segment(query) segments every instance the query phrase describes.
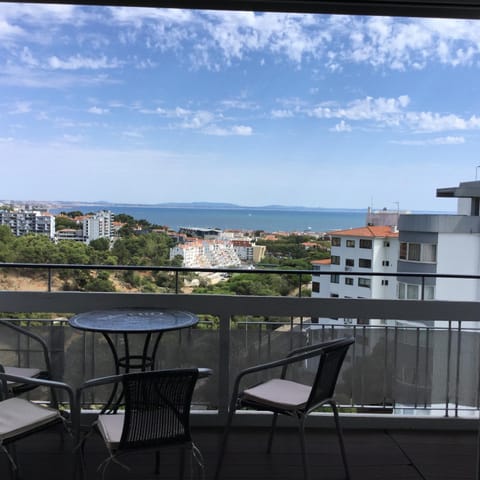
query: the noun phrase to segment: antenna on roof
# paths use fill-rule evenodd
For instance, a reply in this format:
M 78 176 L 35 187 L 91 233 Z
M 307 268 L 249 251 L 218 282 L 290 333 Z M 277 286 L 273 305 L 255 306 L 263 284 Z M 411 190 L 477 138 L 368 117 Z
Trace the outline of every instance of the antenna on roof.
M 480 165 L 477 165 L 476 167 L 475 178 L 476 182 L 478 179 L 478 170 L 480 167 Z

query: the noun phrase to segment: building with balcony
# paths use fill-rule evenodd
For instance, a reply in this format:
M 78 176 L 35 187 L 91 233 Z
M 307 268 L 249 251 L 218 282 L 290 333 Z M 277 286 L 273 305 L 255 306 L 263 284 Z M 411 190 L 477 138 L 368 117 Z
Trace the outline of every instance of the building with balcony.
M 114 228 L 113 224 L 114 214 L 109 211 L 100 211 L 94 214 L 86 216 L 82 221 L 83 235 L 85 243 L 89 243 L 93 240 L 101 238 L 106 238 L 110 240 L 113 238 Z
M 388 276 L 370 276 L 369 273 L 376 272 L 392 274 L 396 271 L 399 249 L 398 232 L 395 226 L 368 226 L 331 232 L 331 257 L 329 261 L 320 260 L 312 262 L 313 268 L 321 272 L 330 272 L 330 275 L 312 275 L 312 296 L 323 298 L 355 298 L 392 299 L 396 298 L 396 281 L 394 277 Z M 362 273 L 350 276 L 347 272 L 354 272 Z
M 48 212 L 35 210 L 0 210 L 0 225 L 7 225 L 15 236 L 21 236 L 29 234 L 39 234 L 46 235 L 51 239 L 53 239 L 55 234 L 55 217 Z
M 457 187 L 443 188 L 437 189 L 437 197 L 457 198 L 457 214 L 429 214 L 399 215 L 399 237 L 400 247 L 397 271 L 401 273 L 450 274 L 454 272 L 459 275 L 479 275 L 480 268 L 480 181 L 463 182 Z M 412 300 L 419 299 L 455 300 L 480 301 L 480 280 L 465 278 L 461 280 L 449 278 L 408 277 L 408 281 L 400 279 L 398 286 L 398 298 Z

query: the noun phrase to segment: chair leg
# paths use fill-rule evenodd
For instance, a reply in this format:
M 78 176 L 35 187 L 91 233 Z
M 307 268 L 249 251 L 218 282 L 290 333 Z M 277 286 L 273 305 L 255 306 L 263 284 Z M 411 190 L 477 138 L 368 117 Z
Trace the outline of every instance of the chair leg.
M 186 451 L 185 447 L 181 447 L 180 451 L 179 470 L 179 479 L 182 480 L 184 479 L 185 475 L 185 467 L 186 455 Z
M 305 480 L 309 480 L 309 469 L 308 465 L 306 449 L 305 434 L 304 427 L 305 421 L 305 417 L 301 417 L 300 419 L 299 417 L 299 425 L 300 445 L 301 449 L 302 461 L 304 473 L 304 478 Z
M 272 422 L 270 430 L 268 444 L 267 449 L 267 453 L 271 453 L 273 442 L 273 437 L 275 432 L 278 415 L 278 413 L 274 413 L 273 415 Z
M 220 473 L 226 449 L 229 434 L 231 425 L 236 408 L 234 403 L 232 401 L 232 405 L 230 407 L 227 419 L 219 450 L 217 462 L 214 478 L 214 480 L 218 480 L 220 477 Z
M 332 408 L 334 416 L 335 424 L 339 441 L 340 449 L 343 463 L 345 471 L 345 475 L 346 480 L 350 480 L 350 473 L 345 449 L 344 442 L 343 434 L 341 426 L 336 403 L 333 401 L 330 402 Z

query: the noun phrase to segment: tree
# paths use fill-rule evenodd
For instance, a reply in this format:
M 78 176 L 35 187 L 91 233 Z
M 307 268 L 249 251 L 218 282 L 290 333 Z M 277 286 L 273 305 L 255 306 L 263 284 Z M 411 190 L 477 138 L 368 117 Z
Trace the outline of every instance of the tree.
M 8 262 L 13 261 L 13 257 L 14 253 L 13 254 L 12 248 L 16 237 L 12 233 L 10 229 L 7 225 L 0 225 L 0 262 Z

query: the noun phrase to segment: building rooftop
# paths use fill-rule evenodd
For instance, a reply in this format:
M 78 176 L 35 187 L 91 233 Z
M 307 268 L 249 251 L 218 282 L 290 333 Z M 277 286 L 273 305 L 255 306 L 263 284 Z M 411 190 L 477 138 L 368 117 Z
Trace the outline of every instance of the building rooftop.
M 375 238 L 394 237 L 398 237 L 398 231 L 394 228 L 390 226 L 367 226 L 363 227 L 355 228 L 344 230 L 340 230 L 328 232 L 331 236 L 344 236 L 367 237 Z

